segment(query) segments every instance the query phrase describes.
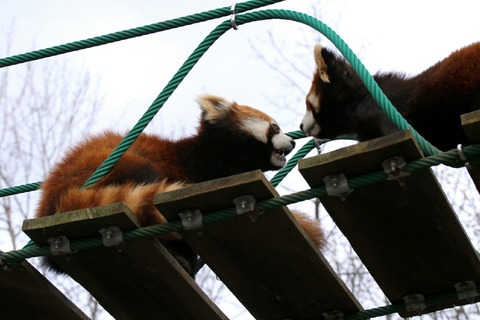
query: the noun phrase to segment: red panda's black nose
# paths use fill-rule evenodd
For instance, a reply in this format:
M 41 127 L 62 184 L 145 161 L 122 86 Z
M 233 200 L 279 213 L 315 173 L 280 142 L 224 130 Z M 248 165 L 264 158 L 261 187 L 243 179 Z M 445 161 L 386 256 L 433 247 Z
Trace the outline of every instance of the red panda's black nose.
M 291 140 L 292 149 L 295 148 L 296 143 L 295 142 L 294 140 Z
M 300 130 L 303 131 L 303 123 L 301 123 L 300 126 Z

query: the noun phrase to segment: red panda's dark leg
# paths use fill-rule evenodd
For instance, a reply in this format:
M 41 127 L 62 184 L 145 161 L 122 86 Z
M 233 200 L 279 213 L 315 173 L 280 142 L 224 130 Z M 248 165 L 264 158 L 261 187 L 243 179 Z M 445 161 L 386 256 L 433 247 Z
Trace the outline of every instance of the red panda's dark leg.
M 195 277 L 196 269 L 196 264 L 198 256 L 194 250 L 188 245 L 184 241 L 168 240 L 160 240 L 165 247 L 193 279 Z

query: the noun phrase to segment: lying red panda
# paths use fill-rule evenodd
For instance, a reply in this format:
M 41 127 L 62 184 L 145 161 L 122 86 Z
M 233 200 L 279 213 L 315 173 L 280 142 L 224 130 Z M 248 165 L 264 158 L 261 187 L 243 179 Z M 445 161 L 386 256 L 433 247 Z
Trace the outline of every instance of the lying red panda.
M 281 169 L 286 161 L 285 156 L 291 152 L 295 145 L 293 140 L 282 132 L 276 121 L 261 111 L 229 101 L 220 97 L 207 95 L 199 98 L 198 102 L 202 110 L 200 124 L 195 135 L 174 141 L 143 132 L 108 174 L 94 186 L 88 189 L 79 189 L 82 185 L 120 142 L 124 136 L 110 131 L 87 139 L 69 151 L 63 159 L 54 167 L 41 186 L 42 194 L 36 214 L 36 218 L 74 210 L 98 206 L 121 201 L 125 202 L 137 216 L 142 227 L 167 222 L 153 204 L 153 195 L 180 188 L 186 185 L 258 169 L 264 171 Z M 179 262 L 192 276 L 197 255 L 182 240 L 161 238 L 161 240 Z M 300 225 L 320 248 L 324 244 L 324 238 L 322 230 L 317 223 L 298 213 L 294 213 Z M 47 257 L 45 263 L 55 269 Z
M 457 51 L 416 76 L 410 77 L 394 73 L 381 73 L 374 76 L 381 89 L 404 118 L 426 139 L 441 150 L 448 150 L 456 147 L 459 143 L 467 145 L 467 140 L 461 126 L 460 115 L 480 108 L 480 41 Z M 386 135 L 397 130 L 396 126 L 387 117 L 374 100 L 356 73 L 346 61 L 329 50 L 318 45 L 314 49 L 314 56 L 317 67 L 310 90 L 306 97 L 307 111 L 299 127 L 308 135 L 324 139 L 334 139 L 340 136 L 356 135 L 358 140 L 362 141 Z

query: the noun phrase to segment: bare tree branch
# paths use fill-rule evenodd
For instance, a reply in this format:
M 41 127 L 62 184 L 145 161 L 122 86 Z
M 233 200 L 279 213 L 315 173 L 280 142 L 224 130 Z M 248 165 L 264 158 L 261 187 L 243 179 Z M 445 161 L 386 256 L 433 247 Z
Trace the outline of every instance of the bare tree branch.
M 35 181 L 42 180 L 59 156 L 73 140 L 89 130 L 94 122 L 102 102 L 96 85 L 88 73 L 74 66 L 70 60 L 60 57 L 53 60 L 45 60 L 0 70 L 0 148 L 1 152 L 0 163 L 0 188 L 4 188 Z M 0 198 L 0 235 L 2 250 L 17 249 L 29 241 L 20 229 L 24 219 L 33 217 L 33 209 L 38 198 L 38 191 L 8 197 Z M 90 314 L 93 319 L 105 311 L 78 284 L 69 280 L 53 278 L 51 280 L 71 299 Z M 6 42 L 10 44 L 14 34 L 10 32 Z M 5 49 L 8 56 L 10 46 Z

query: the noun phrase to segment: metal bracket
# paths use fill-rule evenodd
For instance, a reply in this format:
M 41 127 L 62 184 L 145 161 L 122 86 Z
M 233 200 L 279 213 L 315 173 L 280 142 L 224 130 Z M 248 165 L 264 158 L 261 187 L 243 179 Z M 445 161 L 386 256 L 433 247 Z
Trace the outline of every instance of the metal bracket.
M 400 156 L 394 157 L 387 159 L 382 162 L 382 165 L 388 181 L 396 180 L 399 181 L 400 185 L 404 186 L 403 178 L 409 177 L 411 173 L 408 169 L 407 164 L 404 158 Z
M 323 178 L 323 181 L 326 187 L 326 191 L 329 196 L 339 196 L 344 201 L 349 194 L 354 191 L 349 186 L 345 174 L 341 173 L 339 174 L 329 175 Z
M 340 310 L 334 310 L 332 311 L 323 313 L 323 316 L 325 320 L 343 320 L 344 318 L 344 313 Z
M 250 195 L 245 195 L 235 198 L 233 201 L 236 207 L 236 211 L 237 215 L 244 215 L 248 217 L 250 217 L 251 222 L 255 222 L 257 220 L 258 216 L 262 214 L 264 212 L 259 212 L 257 209 L 256 204 L 256 200 L 254 196 Z
M 1 258 L 0 261 L 0 268 L 1 268 L 5 271 L 11 271 L 12 269 L 5 263 L 4 262 Z
M 179 213 L 179 215 L 181 219 L 182 225 L 185 230 L 194 230 L 201 229 L 203 226 L 203 216 L 200 210 L 198 209 L 189 209 L 183 211 Z
M 456 284 L 455 283 L 455 287 L 459 300 L 470 299 L 472 300 L 479 295 L 477 288 L 477 287 L 474 281 L 466 281 L 464 282 L 460 282 Z
M 418 315 L 422 314 L 426 307 L 425 299 L 423 294 L 412 294 L 410 295 L 404 296 L 403 299 L 405 303 L 407 312 L 413 312 Z
M 321 139 L 313 138 L 315 144 L 315 148 L 317 149 L 318 154 L 321 154 L 323 148 L 327 142 L 332 141 L 329 139 Z
M 472 168 L 471 164 L 469 163 L 467 158 L 465 154 L 463 149 L 463 145 L 458 143 L 457 148 L 458 155 L 460 159 L 468 170 L 471 170 Z
M 6 272 L 10 271 L 13 271 L 14 269 L 8 265 L 4 265 L 6 266 L 3 266 L 3 271 L 8 271 Z
M 231 20 L 230 18 L 231 25 L 234 30 L 238 30 L 238 26 L 236 22 L 236 2 L 233 2 L 230 9 L 231 16 Z
M 102 236 L 102 238 L 104 246 L 109 247 L 116 246 L 122 243 L 123 241 L 123 234 L 121 229 L 117 226 L 108 226 L 110 227 L 105 227 L 99 230 L 99 232 Z
M 245 195 L 235 198 L 233 201 L 236 207 L 236 211 L 237 215 L 241 215 L 250 212 L 255 211 L 256 207 L 256 200 L 254 196 L 250 195 Z
M 51 237 L 47 239 L 47 241 L 50 245 L 52 255 L 55 255 L 53 256 L 68 254 L 72 253 L 70 246 L 70 242 L 68 238 L 64 236 L 59 236 L 55 237 Z

